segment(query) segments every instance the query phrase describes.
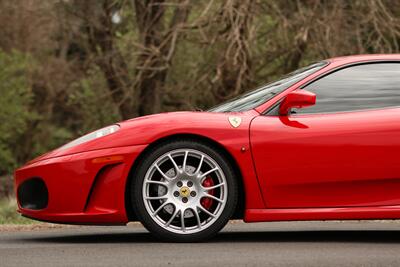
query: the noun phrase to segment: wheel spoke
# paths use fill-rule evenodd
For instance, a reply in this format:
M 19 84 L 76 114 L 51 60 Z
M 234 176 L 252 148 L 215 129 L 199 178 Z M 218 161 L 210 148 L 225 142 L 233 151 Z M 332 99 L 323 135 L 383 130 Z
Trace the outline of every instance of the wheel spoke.
M 146 183 L 155 184 L 165 186 L 169 185 L 168 184 L 164 182 L 152 180 L 148 180 L 144 182 Z
M 171 155 L 172 154 L 168 154 L 168 156 L 170 160 L 173 164 L 177 174 L 178 174 L 180 170 L 178 166 L 175 161 Z
M 168 227 L 171 223 L 175 217 L 176 217 L 179 212 L 179 211 L 175 206 L 175 210 L 173 214 L 166 224 L 164 224 Z
M 154 211 L 153 216 L 157 215 L 159 211 L 160 211 L 167 205 L 171 203 L 167 201 L 166 201 L 161 205 L 159 206 L 161 207 L 159 207 Z
M 204 208 L 200 205 L 196 207 L 200 208 L 199 209 L 208 215 L 213 218 L 215 218 L 215 215 L 207 210 L 207 209 Z
M 168 176 L 161 170 L 157 164 L 155 164 L 155 167 L 158 171 L 163 177 L 165 179 L 169 181 L 173 179 L 172 178 Z
M 213 186 L 208 187 L 204 187 L 203 185 L 203 189 L 207 191 L 215 189 L 220 187 L 224 185 L 225 185 L 225 183 L 221 183 Z
M 186 168 L 188 153 L 190 152 L 186 151 L 185 150 L 184 160 L 183 161 L 182 170 L 186 172 Z
M 185 224 L 184 219 L 185 221 L 184 214 L 184 210 L 181 210 L 180 214 L 181 218 L 181 228 L 184 233 L 186 230 Z
M 207 176 L 209 174 L 219 169 L 220 168 L 216 167 L 204 173 L 199 177 L 200 179 Z
M 199 229 L 201 229 L 201 222 L 200 217 L 197 210 L 193 209 L 192 210 L 196 218 L 197 224 Z
M 166 195 L 162 195 L 164 196 L 156 196 L 152 197 L 148 196 L 144 197 L 148 200 L 157 200 L 168 199 L 168 196 Z
M 205 193 L 204 196 L 208 198 L 210 198 L 217 201 L 221 203 L 223 203 L 223 200 L 220 199 L 214 196 L 207 193 Z
M 204 160 L 204 155 L 201 155 L 201 158 L 198 166 L 195 172 L 197 175 L 200 171 Z

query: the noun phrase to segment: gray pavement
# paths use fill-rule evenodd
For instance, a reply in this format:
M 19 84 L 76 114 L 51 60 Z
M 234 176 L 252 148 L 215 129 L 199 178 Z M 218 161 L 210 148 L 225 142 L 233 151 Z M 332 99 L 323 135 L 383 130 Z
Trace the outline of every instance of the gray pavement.
M 231 223 L 215 238 L 206 243 L 188 244 L 160 243 L 138 224 L 125 227 L 83 227 L 42 230 L 38 231 L 0 232 L 0 266 L 174 266 L 289 266 L 400 266 L 400 222 L 392 221 L 378 221 L 358 222 L 298 222 L 245 224 L 240 222 Z

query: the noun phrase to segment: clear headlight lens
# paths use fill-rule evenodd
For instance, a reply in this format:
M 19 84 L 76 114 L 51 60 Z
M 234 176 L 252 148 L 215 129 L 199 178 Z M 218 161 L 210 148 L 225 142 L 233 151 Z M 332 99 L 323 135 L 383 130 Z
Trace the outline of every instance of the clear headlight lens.
M 61 147 L 61 149 L 65 149 L 70 148 L 77 145 L 108 135 L 113 133 L 119 130 L 120 126 L 118 125 L 112 125 L 95 131 L 85 135 L 72 141 Z

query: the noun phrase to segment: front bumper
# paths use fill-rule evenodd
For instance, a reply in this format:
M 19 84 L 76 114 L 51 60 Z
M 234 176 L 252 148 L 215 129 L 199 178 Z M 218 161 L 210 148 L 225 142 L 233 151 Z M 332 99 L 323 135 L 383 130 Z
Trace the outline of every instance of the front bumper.
M 125 205 L 125 191 L 128 176 L 134 161 L 147 145 L 132 146 L 103 149 L 46 159 L 27 164 L 15 172 L 15 187 L 18 203 L 18 211 L 24 216 L 38 220 L 61 223 L 80 224 L 96 224 L 100 225 L 119 224 L 124 224 L 128 222 Z M 47 198 L 45 195 L 47 190 Z

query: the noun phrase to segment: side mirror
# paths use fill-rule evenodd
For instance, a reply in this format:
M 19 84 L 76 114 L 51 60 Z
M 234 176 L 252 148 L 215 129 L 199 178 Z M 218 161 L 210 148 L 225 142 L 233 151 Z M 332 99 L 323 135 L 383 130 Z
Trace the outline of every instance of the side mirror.
M 285 97 L 280 106 L 279 111 L 279 115 L 284 116 L 286 116 L 291 113 L 291 109 L 294 108 L 301 108 L 314 105 L 316 102 L 316 96 L 315 94 L 305 90 L 297 90 L 292 92 L 291 92 Z

